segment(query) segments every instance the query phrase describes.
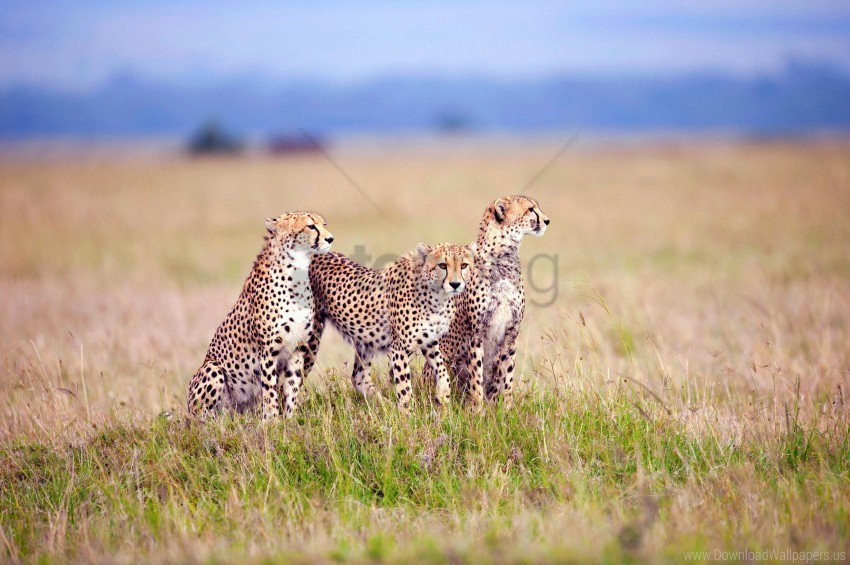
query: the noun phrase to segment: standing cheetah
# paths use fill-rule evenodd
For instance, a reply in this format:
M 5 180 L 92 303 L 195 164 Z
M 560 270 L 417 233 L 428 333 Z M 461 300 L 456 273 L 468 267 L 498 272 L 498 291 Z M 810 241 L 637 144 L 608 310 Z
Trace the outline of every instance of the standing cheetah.
M 191 380 L 188 391 L 188 410 L 195 415 L 213 413 L 223 409 L 244 411 L 255 407 L 261 391 L 263 419 L 268 420 L 280 414 L 280 396 L 284 399 L 286 417 L 292 416 L 297 404 L 297 396 L 302 380 L 303 359 L 313 324 L 313 301 L 308 279 L 309 260 L 314 254 L 328 252 L 334 239 L 320 214 L 294 211 L 266 221 L 265 243 L 255 262 L 236 303 L 217 330 L 210 345 L 203 364 Z M 278 382 L 281 369 L 285 378 Z
M 497 199 L 486 209 L 480 225 L 475 256 L 476 271 L 464 294 L 455 299 L 457 307 L 449 330 L 440 342 L 440 350 L 461 385 L 467 388 L 472 402 L 481 405 L 485 384 L 488 401 L 502 393 L 506 406 L 512 403 L 513 372 L 515 365 L 516 343 L 525 308 L 525 299 L 518 251 L 524 235 L 542 236 L 550 222 L 534 199 L 514 194 Z
M 444 407 L 449 401 L 449 378 L 440 354 L 439 339 L 447 331 L 454 308 L 453 298 L 461 294 L 473 275 L 475 245 L 442 244 L 432 247 L 420 243 L 415 250 L 379 271 L 361 265 L 338 253 L 314 257 L 311 261 L 309 274 L 316 305 L 313 329 L 305 362 L 305 375 L 312 368 L 326 321 L 330 321 L 353 346 L 356 352 L 352 379 L 355 389 L 366 395 L 376 394 L 369 373 L 372 358 L 377 352 L 391 352 L 391 377 L 395 385 L 398 408 L 406 412 L 410 409 L 411 395 L 409 357 L 416 349 L 420 349 L 436 378 L 435 402 Z

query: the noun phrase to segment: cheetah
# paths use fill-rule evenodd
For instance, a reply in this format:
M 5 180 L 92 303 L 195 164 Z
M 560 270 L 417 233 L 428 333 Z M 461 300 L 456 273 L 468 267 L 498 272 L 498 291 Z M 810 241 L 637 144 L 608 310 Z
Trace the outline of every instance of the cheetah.
M 280 415 L 280 398 L 284 398 L 285 416 L 291 418 L 297 406 L 297 396 L 302 380 L 303 359 L 313 324 L 313 301 L 308 278 L 310 256 L 328 252 L 334 239 L 321 215 L 307 212 L 292 212 L 266 220 L 265 242 L 235 304 L 216 331 L 202 365 L 192 378 L 188 390 L 188 411 L 195 415 L 209 415 L 225 410 L 243 412 L 255 409 L 261 395 L 263 420 L 269 420 Z M 278 380 L 282 371 L 285 378 Z
M 525 298 L 518 250 L 525 235 L 542 236 L 550 222 L 535 200 L 525 196 L 515 195 L 499 198 L 487 207 L 480 225 L 475 254 L 476 271 L 464 294 L 455 298 L 456 308 L 449 330 L 439 343 L 443 357 L 462 388 L 466 389 L 473 405 L 481 405 L 486 385 L 486 398 L 493 401 L 501 392 L 505 406 L 512 404 L 513 374 L 515 365 L 516 343 L 525 309 Z M 426 377 L 435 378 L 434 374 L 426 367 Z
M 403 412 L 409 412 L 411 400 L 409 358 L 418 348 L 436 377 L 435 402 L 441 406 L 449 405 L 449 377 L 440 354 L 439 339 L 448 330 L 454 307 L 453 297 L 460 296 L 473 276 L 475 245 L 442 244 L 431 247 L 420 243 L 416 249 L 380 270 L 374 270 L 359 264 L 339 253 L 312 257 L 309 272 L 311 285 L 316 305 L 313 331 L 305 358 L 305 375 L 312 368 L 326 322 L 330 322 L 355 349 L 352 382 L 358 391 L 367 396 L 377 396 L 369 372 L 372 359 L 376 353 L 389 351 L 391 358 L 391 379 L 395 386 L 397 406 Z

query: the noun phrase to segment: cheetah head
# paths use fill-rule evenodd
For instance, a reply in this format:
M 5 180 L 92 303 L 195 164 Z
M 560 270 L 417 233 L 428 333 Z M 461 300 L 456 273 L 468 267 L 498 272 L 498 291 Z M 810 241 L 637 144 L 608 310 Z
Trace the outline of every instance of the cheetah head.
M 334 239 L 333 235 L 327 230 L 324 218 L 318 214 L 307 212 L 284 213 L 278 218 L 266 218 L 267 239 L 274 239 L 285 246 L 294 254 L 308 256 L 315 254 L 328 252 Z
M 448 243 L 431 246 L 421 243 L 417 245 L 416 251 L 423 262 L 423 273 L 433 289 L 452 295 L 460 294 L 465 288 L 468 281 L 472 278 L 474 266 L 474 253 L 476 249 L 476 243 L 466 246 Z
M 495 224 L 501 232 L 508 236 L 516 243 L 520 243 L 525 235 L 542 236 L 545 232 L 550 221 L 548 217 L 543 213 L 535 199 L 520 195 L 502 197 L 494 201 L 486 210 L 485 217 L 491 224 Z

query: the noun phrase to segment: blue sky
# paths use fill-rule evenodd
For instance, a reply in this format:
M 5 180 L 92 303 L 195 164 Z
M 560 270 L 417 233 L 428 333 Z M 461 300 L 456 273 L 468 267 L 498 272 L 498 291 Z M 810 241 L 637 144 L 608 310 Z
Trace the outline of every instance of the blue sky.
M 258 75 L 276 79 L 309 78 L 336 81 L 353 81 L 390 74 L 474 74 L 511 78 L 563 72 L 598 73 L 658 73 L 708 69 L 748 73 L 778 69 L 790 58 L 827 62 L 850 71 L 850 1 L 804 0 L 721 0 L 705 1 L 575 0 L 571 2 L 477 0 L 393 2 L 382 0 L 354 2 L 180 1 L 95 0 L 18 2 L 0 0 L 0 86 L 22 83 L 46 84 L 72 89 L 89 88 L 120 72 L 134 72 L 154 79 L 192 81 L 237 75 Z

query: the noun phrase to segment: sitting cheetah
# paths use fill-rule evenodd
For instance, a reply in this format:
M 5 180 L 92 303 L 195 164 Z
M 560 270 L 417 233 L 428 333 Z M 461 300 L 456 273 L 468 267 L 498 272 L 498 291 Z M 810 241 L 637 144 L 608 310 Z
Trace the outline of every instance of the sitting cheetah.
M 474 273 L 473 260 L 474 245 L 442 244 L 432 247 L 420 243 L 415 250 L 379 271 L 361 265 L 338 253 L 316 256 L 311 260 L 309 275 L 316 306 L 313 330 L 305 360 L 305 375 L 312 368 L 326 321 L 330 321 L 355 348 L 355 356 L 352 380 L 357 390 L 365 395 L 376 394 L 368 371 L 375 353 L 391 350 L 391 377 L 394 382 L 399 409 L 406 412 L 410 409 L 411 395 L 409 357 L 418 348 L 436 376 L 436 402 L 443 407 L 449 402 L 449 377 L 441 358 L 438 340 L 448 329 L 454 307 L 452 298 L 461 294 Z
M 297 395 L 301 384 L 303 359 L 313 320 L 313 301 L 308 279 L 309 260 L 313 254 L 328 252 L 333 239 L 321 215 L 294 211 L 266 221 L 265 243 L 235 305 L 218 328 L 210 345 L 203 364 L 191 380 L 188 391 L 188 410 L 195 415 L 209 414 L 224 409 L 243 411 L 254 408 L 262 389 L 262 410 L 264 421 L 280 414 L 280 396 L 284 399 L 286 417 L 292 416 L 297 404 Z M 286 377 L 279 382 L 281 369 Z
M 480 227 L 475 255 L 476 272 L 474 277 L 468 284 L 466 293 L 456 298 L 456 311 L 449 330 L 439 343 L 444 358 L 461 385 L 467 389 L 473 403 L 480 405 L 486 383 L 488 400 L 493 400 L 501 391 L 506 405 L 511 405 L 517 337 L 524 314 L 525 300 L 518 249 L 525 235 L 542 236 L 550 222 L 535 200 L 524 196 L 515 195 L 498 198 L 486 209 Z M 426 367 L 432 379 L 434 375 Z

